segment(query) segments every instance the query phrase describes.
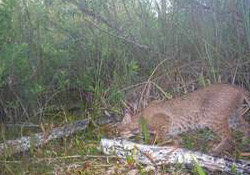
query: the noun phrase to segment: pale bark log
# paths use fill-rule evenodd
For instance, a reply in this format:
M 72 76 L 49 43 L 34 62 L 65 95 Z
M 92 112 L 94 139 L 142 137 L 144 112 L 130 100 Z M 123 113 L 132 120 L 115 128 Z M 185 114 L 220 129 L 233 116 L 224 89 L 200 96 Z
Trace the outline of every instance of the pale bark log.
M 224 172 L 227 174 L 234 174 L 232 171 L 233 169 L 237 171 L 237 173 L 241 173 L 245 175 L 250 175 L 250 162 L 241 160 L 235 161 L 231 159 L 227 158 L 223 158 L 215 157 L 200 153 L 170 146 L 158 147 L 160 146 L 146 145 L 138 144 L 124 140 L 119 140 L 101 139 L 101 147 L 104 154 L 109 155 L 114 154 L 121 158 L 125 159 L 128 156 L 133 156 L 134 160 L 142 164 L 149 165 L 163 165 L 180 163 L 188 166 L 197 163 L 201 166 L 211 171 L 219 171 Z
M 16 153 L 27 151 L 32 148 L 38 147 L 43 145 L 52 140 L 60 138 L 69 136 L 78 131 L 81 131 L 86 129 L 88 125 L 89 121 L 89 119 L 84 119 L 86 120 L 80 120 L 73 123 L 65 126 L 52 129 L 49 133 L 39 133 L 35 134 L 32 136 L 25 136 L 15 140 L 8 140 L 3 143 L 0 144 L 0 157 L 5 156 L 10 156 Z
M 3 157 L 10 156 L 17 153 L 28 151 L 32 148 L 35 148 L 43 145 L 52 140 L 60 138 L 67 137 L 79 131 L 82 131 L 88 128 L 88 125 L 90 121 L 90 119 L 85 119 L 83 120 L 75 121 L 74 123 L 66 125 L 61 127 L 55 128 L 50 131 L 45 131 L 45 133 L 38 133 L 31 136 L 24 136 L 15 140 L 7 140 L 3 143 L 0 143 L 0 157 Z M 101 117 L 95 121 L 91 121 L 96 125 L 103 125 L 111 123 L 117 123 L 119 117 L 113 114 L 109 114 L 106 110 L 105 115 L 105 116 Z

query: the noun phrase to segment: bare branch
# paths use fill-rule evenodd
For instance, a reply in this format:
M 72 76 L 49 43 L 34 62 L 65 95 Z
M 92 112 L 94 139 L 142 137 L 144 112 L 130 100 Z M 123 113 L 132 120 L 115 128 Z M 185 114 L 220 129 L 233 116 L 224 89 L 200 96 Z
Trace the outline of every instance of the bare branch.
M 146 45 L 141 44 L 136 42 L 124 37 L 113 34 L 101 28 L 96 24 L 93 22 L 89 20 L 85 19 L 87 22 L 94 26 L 101 31 L 113 37 L 115 37 L 122 40 L 126 42 L 134 45 L 142 49 L 148 49 L 150 48 Z

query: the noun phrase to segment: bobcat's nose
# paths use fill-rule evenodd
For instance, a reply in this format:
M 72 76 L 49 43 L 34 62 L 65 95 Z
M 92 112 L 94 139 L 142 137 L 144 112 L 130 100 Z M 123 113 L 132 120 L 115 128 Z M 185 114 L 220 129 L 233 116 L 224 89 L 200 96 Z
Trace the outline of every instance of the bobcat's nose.
M 131 131 L 127 130 L 124 130 L 120 132 L 120 136 L 124 138 L 129 138 L 133 136 L 134 135 Z

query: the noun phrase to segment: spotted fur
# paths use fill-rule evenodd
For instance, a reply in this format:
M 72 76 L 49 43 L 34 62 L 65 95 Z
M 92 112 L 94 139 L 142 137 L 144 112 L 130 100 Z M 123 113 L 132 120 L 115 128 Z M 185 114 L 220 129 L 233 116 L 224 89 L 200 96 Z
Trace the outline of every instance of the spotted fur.
M 221 137 L 221 142 L 213 148 L 212 152 L 216 154 L 220 152 L 225 145 L 232 139 L 232 136 L 230 127 L 237 128 L 243 128 L 246 124 L 241 112 L 246 95 L 245 89 L 231 85 L 223 84 L 216 84 L 193 92 L 187 95 L 173 99 L 161 101 L 154 101 L 147 107 L 139 113 L 133 116 L 129 115 L 125 116 L 122 122 L 118 126 L 118 131 L 122 137 L 129 137 L 140 132 L 140 126 L 139 121 L 142 117 L 147 122 L 147 126 L 150 131 L 156 133 L 159 139 L 164 140 L 168 136 L 176 136 L 179 134 L 193 130 L 208 128 Z M 246 128 L 241 130 L 246 131 Z

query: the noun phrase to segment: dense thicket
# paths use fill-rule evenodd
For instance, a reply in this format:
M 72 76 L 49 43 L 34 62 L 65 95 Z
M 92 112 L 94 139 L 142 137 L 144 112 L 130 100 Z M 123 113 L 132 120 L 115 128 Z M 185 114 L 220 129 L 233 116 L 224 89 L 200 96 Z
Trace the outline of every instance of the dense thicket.
M 155 67 L 162 62 L 151 80 L 161 86 L 164 90 L 168 87 L 180 87 L 184 88 L 197 83 L 232 82 L 249 87 L 250 81 L 250 1 L 245 0 L 140 0 L 9 0 L 1 0 L 0 5 L 0 118 L 10 122 L 21 120 L 34 119 L 41 119 L 47 110 L 61 106 L 74 106 L 75 103 L 79 103 L 82 109 L 96 107 L 119 106 L 122 93 L 121 89 L 130 85 L 140 83 L 148 79 Z

